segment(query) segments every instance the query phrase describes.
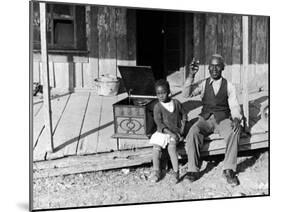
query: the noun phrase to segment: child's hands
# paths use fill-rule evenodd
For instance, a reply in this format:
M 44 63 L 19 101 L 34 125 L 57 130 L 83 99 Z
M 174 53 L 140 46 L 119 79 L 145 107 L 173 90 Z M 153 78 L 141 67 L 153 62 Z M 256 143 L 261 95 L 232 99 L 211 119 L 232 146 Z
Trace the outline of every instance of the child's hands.
M 179 141 L 180 138 L 179 135 L 178 135 L 167 128 L 164 128 L 163 132 L 170 135 L 171 139 L 172 140 L 177 141 L 175 142 Z
M 186 124 L 188 119 L 188 115 L 187 114 L 183 114 L 181 124 L 180 135 L 182 138 L 182 135 L 184 135 Z M 181 138 L 179 139 L 182 140 Z

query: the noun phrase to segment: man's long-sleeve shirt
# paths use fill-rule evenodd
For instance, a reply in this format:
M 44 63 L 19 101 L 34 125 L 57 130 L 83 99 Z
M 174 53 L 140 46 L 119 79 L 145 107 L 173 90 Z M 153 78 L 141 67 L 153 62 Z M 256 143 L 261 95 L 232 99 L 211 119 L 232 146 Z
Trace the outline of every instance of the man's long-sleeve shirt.
M 186 97 L 186 98 L 195 96 L 200 95 L 202 100 L 205 90 L 206 80 L 202 81 L 203 82 L 193 84 L 194 78 L 187 78 L 182 90 L 183 92 L 184 97 Z M 242 118 L 241 111 L 239 103 L 237 99 L 235 86 L 231 83 L 228 80 L 227 83 L 228 102 L 230 109 L 232 118 L 238 118 L 240 121 Z M 220 80 L 215 80 L 211 79 L 210 82 L 213 88 L 215 95 L 217 94 L 220 88 L 222 82 L 222 78 L 218 79 Z

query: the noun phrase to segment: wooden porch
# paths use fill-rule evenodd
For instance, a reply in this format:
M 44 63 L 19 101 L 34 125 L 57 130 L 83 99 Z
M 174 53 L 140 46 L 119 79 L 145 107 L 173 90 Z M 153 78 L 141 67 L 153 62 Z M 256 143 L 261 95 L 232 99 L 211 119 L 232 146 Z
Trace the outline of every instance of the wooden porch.
M 36 164 L 35 169 L 39 169 L 45 166 L 44 161 L 49 163 L 48 167 L 59 167 L 62 162 L 65 166 L 70 167 L 72 162 L 77 165 L 79 160 L 84 171 L 107 169 L 135 165 L 151 161 L 151 149 L 148 140 L 134 139 L 119 139 L 111 138 L 114 132 L 113 113 L 112 104 L 126 97 L 126 93 L 111 97 L 98 96 L 93 92 L 79 92 L 69 94 L 53 96 L 51 101 L 52 111 L 52 118 L 54 150 L 52 154 L 50 142 L 47 138 L 44 125 L 43 102 L 40 97 L 34 98 L 33 111 L 34 126 L 33 139 L 33 160 Z M 240 151 L 268 147 L 268 130 L 265 124 L 260 119 L 260 108 L 263 103 L 267 101 L 267 92 L 259 92 L 250 95 L 250 131 L 253 136 L 242 136 L 240 144 Z M 198 99 L 194 98 L 187 100 L 183 98 L 178 88 L 174 89 L 175 97 L 180 100 L 189 111 L 189 120 L 196 118 L 201 109 Z M 207 155 L 220 154 L 224 152 L 224 142 L 218 135 L 214 134 L 209 137 L 213 142 L 206 144 L 203 149 L 203 154 Z M 83 166 L 82 158 L 86 159 L 86 163 L 89 167 L 88 169 Z M 112 164 L 110 160 L 120 158 L 121 156 L 121 161 L 115 160 L 115 165 Z M 184 150 L 180 147 L 179 152 L 183 155 L 185 154 Z M 66 165 L 68 160 L 71 160 L 70 164 Z M 45 173 L 51 174 L 51 169 Z M 75 172 L 81 170 L 76 167 Z M 92 158 L 90 163 L 88 157 Z M 65 173 L 72 173 L 69 170 Z M 60 160 L 51 160 L 53 159 L 62 159 Z
M 41 51 L 40 55 L 34 54 L 33 63 L 33 80 L 43 85 L 44 98 L 34 98 L 33 107 L 33 121 L 31 125 L 33 132 L 33 147 L 34 177 L 57 175 L 125 167 L 151 162 L 151 147 L 145 139 L 118 139 L 110 137 L 114 134 L 113 111 L 112 104 L 126 97 L 126 93 L 111 97 L 98 96 L 93 90 L 93 82 L 95 78 L 105 74 L 112 74 L 119 77 L 118 65 L 153 65 L 148 63 L 141 63 L 141 58 L 137 58 L 137 30 L 136 25 L 137 19 L 136 10 L 93 6 L 88 6 L 81 8 L 81 13 L 86 12 L 86 17 L 79 20 L 84 23 L 79 25 L 89 29 L 80 41 L 89 39 L 88 48 L 90 54 L 75 52 L 61 52 L 57 55 L 50 55 L 48 49 L 46 10 L 46 3 L 40 3 L 40 22 L 36 29 L 40 34 L 40 41 Z M 170 43 L 170 47 L 183 46 L 179 49 L 175 66 L 166 75 L 172 86 L 180 86 L 186 77 L 185 67 L 194 56 L 203 62 L 200 66 L 201 72 L 197 76 L 196 81 L 202 80 L 208 76 L 208 67 L 205 63 L 207 58 L 216 51 L 224 55 L 227 66 L 224 77 L 232 82 L 239 92 L 243 90 L 239 102 L 244 105 L 245 117 L 250 116 L 249 123 L 251 136 L 242 135 L 239 148 L 241 150 L 262 148 L 268 146 L 268 125 L 260 119 L 260 108 L 267 100 L 268 96 L 267 92 L 252 93 L 248 98 L 248 92 L 253 88 L 259 90 L 268 89 L 267 81 L 268 65 L 267 40 L 267 27 L 268 19 L 263 17 L 249 19 L 245 16 L 228 16 L 208 14 L 185 15 L 186 22 L 182 25 L 176 22 L 184 40 L 178 43 Z M 193 98 L 188 100 L 183 98 L 179 87 L 174 87 L 173 92 L 175 97 L 181 101 L 189 113 L 189 120 L 196 118 L 201 109 L 199 99 Z M 225 145 L 222 138 L 214 134 L 207 139 L 214 142 L 207 142 L 202 150 L 203 155 L 220 154 L 224 152 Z M 173 56 L 161 58 L 156 63 L 164 61 L 174 61 Z M 59 95 L 54 95 L 54 92 L 66 92 L 78 92 Z M 179 147 L 179 152 L 184 155 L 183 147 Z M 190 47 L 189 45 L 194 37 L 194 42 Z M 167 27 L 166 38 L 169 31 Z M 53 95 L 50 101 L 51 91 Z M 107 29 L 117 29 L 112 31 Z M 37 170 L 41 170 L 39 175 Z M 77 10 L 72 7 L 73 11 Z

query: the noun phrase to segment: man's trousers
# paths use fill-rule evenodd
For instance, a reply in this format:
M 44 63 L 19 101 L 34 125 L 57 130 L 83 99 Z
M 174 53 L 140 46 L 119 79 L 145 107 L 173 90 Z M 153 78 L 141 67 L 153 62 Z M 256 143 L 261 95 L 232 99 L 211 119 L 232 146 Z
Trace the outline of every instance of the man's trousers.
M 219 133 L 223 137 L 226 144 L 224 163 L 223 168 L 224 170 L 229 169 L 236 171 L 237 163 L 238 143 L 239 143 L 241 128 L 239 127 L 235 130 L 233 130 L 231 125 L 232 121 L 229 119 L 225 119 L 218 123 L 216 121 L 213 115 L 209 119 L 205 120 L 203 117 L 199 116 L 199 120 L 191 127 L 186 137 L 185 142 L 185 149 L 188 156 L 188 172 L 196 172 L 200 171 L 199 163 L 200 159 L 200 150 L 203 146 L 204 138 L 205 137 L 213 133 Z

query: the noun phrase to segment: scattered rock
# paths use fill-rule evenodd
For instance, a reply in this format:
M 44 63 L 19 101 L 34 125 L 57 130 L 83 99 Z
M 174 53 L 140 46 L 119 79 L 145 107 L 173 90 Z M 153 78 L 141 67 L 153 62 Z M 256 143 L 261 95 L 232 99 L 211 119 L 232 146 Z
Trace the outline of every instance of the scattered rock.
M 207 186 L 211 189 L 213 189 L 213 190 L 217 188 L 217 185 L 215 183 L 211 183 Z M 210 179 L 210 181 L 211 181 L 211 180 Z
M 246 196 L 246 194 L 238 191 L 234 192 L 230 195 L 233 197 L 244 196 Z
M 258 185 L 258 189 L 261 190 L 268 189 L 268 183 L 259 183 Z
M 149 175 L 150 174 L 150 170 L 145 170 L 142 172 L 146 175 Z
M 210 192 L 205 192 L 204 196 L 209 198 L 214 196 L 215 195 L 214 192 L 208 191 Z
M 61 177 L 50 177 L 35 179 L 33 183 L 34 189 L 34 206 L 37 208 L 43 208 L 79 206 L 87 205 L 91 206 L 96 205 L 103 205 L 149 202 L 153 201 L 186 200 L 205 198 L 238 197 L 252 195 L 258 195 L 260 196 L 268 194 L 268 165 L 267 154 L 257 160 L 250 160 L 251 163 L 244 163 L 243 168 L 244 172 L 239 172 L 239 177 L 242 185 L 234 188 L 228 186 L 222 176 L 222 162 L 216 163 L 210 163 L 210 165 L 203 163 L 202 169 L 208 168 L 198 181 L 191 183 L 184 179 L 175 185 L 170 182 L 171 176 L 171 170 L 166 172 L 159 183 L 150 183 L 149 178 L 152 173 L 152 167 L 138 167 L 115 170 L 102 171 L 69 175 Z M 240 157 L 238 165 L 250 157 Z M 181 167 L 181 177 L 185 174 L 184 169 L 186 166 Z
M 122 173 L 126 175 L 129 174 L 130 170 L 131 169 L 122 169 L 122 171 L 121 169 Z

